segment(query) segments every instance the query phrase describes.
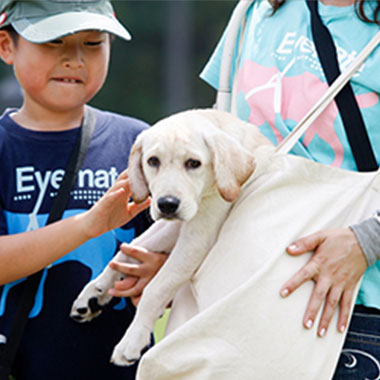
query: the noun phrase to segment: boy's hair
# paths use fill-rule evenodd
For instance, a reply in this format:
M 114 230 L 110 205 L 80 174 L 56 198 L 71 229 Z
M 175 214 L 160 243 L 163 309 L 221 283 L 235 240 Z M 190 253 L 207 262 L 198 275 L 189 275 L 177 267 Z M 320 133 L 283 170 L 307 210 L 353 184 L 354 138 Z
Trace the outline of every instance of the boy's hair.
M 131 36 L 125 27 L 117 20 L 112 6 L 110 0 L 30 0 L 26 1 L 14 0 L 0 0 L 0 29 L 4 29 L 10 26 L 22 37 L 32 43 L 43 43 L 58 39 L 68 35 L 83 31 L 93 30 L 105 32 L 118 36 L 126 40 L 130 40 Z

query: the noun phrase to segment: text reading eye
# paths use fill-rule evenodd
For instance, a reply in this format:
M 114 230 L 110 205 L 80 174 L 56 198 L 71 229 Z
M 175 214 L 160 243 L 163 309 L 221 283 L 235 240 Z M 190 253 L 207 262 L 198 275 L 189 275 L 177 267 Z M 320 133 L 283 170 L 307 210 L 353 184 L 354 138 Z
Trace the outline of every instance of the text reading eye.
M 148 165 L 152 167 L 159 167 L 160 163 L 160 161 L 158 157 L 154 156 L 150 157 L 147 161 Z
M 201 162 L 198 160 L 192 159 L 188 159 L 185 163 L 186 170 L 187 169 L 195 169 L 200 167 L 201 166 Z

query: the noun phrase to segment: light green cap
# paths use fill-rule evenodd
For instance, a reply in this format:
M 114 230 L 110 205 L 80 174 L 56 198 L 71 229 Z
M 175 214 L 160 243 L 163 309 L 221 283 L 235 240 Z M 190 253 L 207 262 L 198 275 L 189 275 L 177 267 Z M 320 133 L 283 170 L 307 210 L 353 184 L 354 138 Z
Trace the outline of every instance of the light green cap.
M 34 43 L 43 43 L 61 38 L 68 35 L 82 31 L 91 30 L 95 30 L 107 32 L 120 37 L 126 40 L 130 40 L 131 36 L 127 29 L 117 20 L 112 6 L 109 0 L 26 0 L 22 1 L 14 0 L 0 0 L 0 28 L 10 25 L 25 39 Z

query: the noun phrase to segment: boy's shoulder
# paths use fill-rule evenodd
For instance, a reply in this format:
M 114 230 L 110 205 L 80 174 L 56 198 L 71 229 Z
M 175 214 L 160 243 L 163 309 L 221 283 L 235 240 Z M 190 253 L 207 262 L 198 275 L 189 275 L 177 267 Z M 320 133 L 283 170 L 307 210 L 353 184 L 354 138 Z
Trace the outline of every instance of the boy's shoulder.
M 122 144 L 125 150 L 129 155 L 129 150 L 137 137 L 141 132 L 150 127 L 147 123 L 134 117 L 119 114 L 114 112 L 96 109 L 96 118 L 97 116 L 96 127 L 93 136 L 93 141 L 97 141 L 97 146 L 101 145 L 106 146 L 110 149 L 120 149 L 120 144 Z
M 17 109 L 10 108 L 8 108 L 4 110 L 0 113 L 0 127 L 2 127 L 1 129 L 5 130 L 4 129 L 4 125 L 6 125 L 9 121 L 9 116 L 12 112 L 16 110 Z
M 145 129 L 149 128 L 150 126 L 148 123 L 140 119 L 136 118 L 132 116 L 124 115 L 114 112 L 100 109 L 96 108 L 97 114 L 97 122 L 99 125 L 103 125 L 108 128 L 117 129 L 123 129 L 127 128 L 129 133 L 136 135 Z

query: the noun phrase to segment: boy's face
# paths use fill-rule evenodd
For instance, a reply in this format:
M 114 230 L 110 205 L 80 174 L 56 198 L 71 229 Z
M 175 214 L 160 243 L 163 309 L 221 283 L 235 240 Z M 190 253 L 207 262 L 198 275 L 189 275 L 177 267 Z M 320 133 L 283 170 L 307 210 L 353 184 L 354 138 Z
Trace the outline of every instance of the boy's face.
M 13 64 L 15 74 L 24 92 L 24 106 L 37 106 L 53 112 L 67 112 L 78 109 L 88 102 L 101 88 L 107 75 L 110 53 L 110 38 L 108 34 L 95 31 L 84 31 L 44 44 L 34 44 L 20 37 L 16 43 L 10 41 L 9 52 L 3 60 L 7 63 Z

